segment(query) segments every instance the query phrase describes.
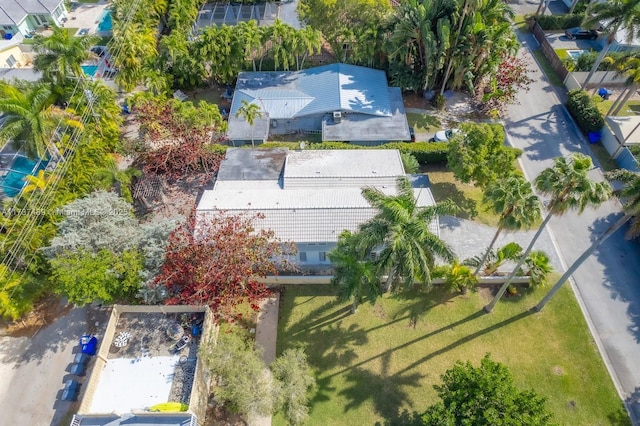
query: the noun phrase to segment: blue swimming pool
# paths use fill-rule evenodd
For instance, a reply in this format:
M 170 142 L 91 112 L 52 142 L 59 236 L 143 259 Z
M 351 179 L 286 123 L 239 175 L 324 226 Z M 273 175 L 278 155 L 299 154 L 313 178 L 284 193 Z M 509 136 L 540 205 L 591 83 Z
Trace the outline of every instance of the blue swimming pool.
M 6 175 L 0 179 L 0 187 L 7 197 L 13 197 L 20 192 L 25 183 L 24 179 L 26 175 L 34 173 L 46 167 L 47 162 L 44 161 L 40 162 L 37 160 L 31 160 L 26 157 L 20 156 L 16 156 L 12 165 L 8 168 L 10 169 Z
M 81 67 L 83 71 L 87 76 L 92 77 L 95 75 L 99 67 L 96 65 L 81 65 Z
M 98 31 L 111 31 L 112 29 L 112 25 L 111 10 L 105 10 L 99 20 L 98 27 Z

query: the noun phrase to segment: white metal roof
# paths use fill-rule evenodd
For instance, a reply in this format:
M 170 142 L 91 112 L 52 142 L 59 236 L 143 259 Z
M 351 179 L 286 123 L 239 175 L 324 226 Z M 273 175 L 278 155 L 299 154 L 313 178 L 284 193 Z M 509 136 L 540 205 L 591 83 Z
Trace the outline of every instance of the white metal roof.
M 608 125 L 618 141 L 627 145 L 636 144 L 640 144 L 640 116 L 608 116 L 606 119 Z
M 285 179 L 304 177 L 351 177 L 390 176 L 397 177 L 405 174 L 399 150 L 365 149 L 356 150 L 312 150 L 290 151 L 286 158 L 284 175 Z

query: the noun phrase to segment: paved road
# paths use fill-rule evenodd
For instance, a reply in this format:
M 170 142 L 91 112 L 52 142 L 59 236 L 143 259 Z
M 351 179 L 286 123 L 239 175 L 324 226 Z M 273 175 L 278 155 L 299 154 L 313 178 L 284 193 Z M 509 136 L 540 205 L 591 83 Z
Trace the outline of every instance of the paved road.
M 18 338 L 0 337 L 0 411 L 2 415 L 1 425 L 55 426 L 60 425 L 72 403 L 60 400 L 64 379 L 75 378 L 67 372 L 74 356 L 73 352 L 79 347 L 78 338 L 87 330 L 86 309 L 76 308 L 47 327 L 42 329 L 33 338 L 25 337 Z
M 640 261 L 640 244 L 624 240 L 623 229 L 614 235 L 593 255 L 587 260 L 573 276 L 574 287 L 590 325 L 618 388 L 631 411 L 635 424 L 640 424 Z M 529 33 L 521 37 L 524 47 L 522 54 L 528 58 L 536 81 L 529 92 L 520 95 L 520 104 L 509 107 L 505 119 L 507 135 L 513 145 L 524 150 L 521 160 L 522 167 L 529 179 L 535 178 L 540 171 L 552 165 L 553 159 L 558 156 L 566 156 L 574 152 L 591 153 L 586 142 L 562 105 L 554 88 L 550 85 L 529 53 L 528 47 L 537 48 L 537 42 Z M 571 212 L 563 217 L 551 219 L 549 228 L 566 266 L 570 265 L 599 234 L 621 214 L 620 204 L 613 199 L 594 210 L 585 211 L 581 216 Z M 601 171 L 597 167 L 589 173 L 594 179 L 603 180 Z

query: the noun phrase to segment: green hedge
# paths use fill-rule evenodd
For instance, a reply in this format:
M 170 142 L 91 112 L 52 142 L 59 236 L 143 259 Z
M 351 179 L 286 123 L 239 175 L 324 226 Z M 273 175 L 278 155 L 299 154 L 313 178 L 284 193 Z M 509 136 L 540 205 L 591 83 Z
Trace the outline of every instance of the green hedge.
M 604 118 L 598 109 L 595 103 L 587 92 L 581 89 L 576 89 L 569 92 L 568 96 L 568 100 L 566 104 L 567 108 L 576 121 L 578 125 L 584 133 L 593 132 L 599 132 L 604 125 Z
M 564 15 L 540 15 L 534 18 L 543 30 L 564 30 L 570 28 L 582 26 L 581 25 L 584 19 L 584 15 L 568 14 Z
M 341 142 L 324 142 L 320 143 L 306 143 L 306 149 L 397 149 L 404 153 L 409 153 L 413 155 L 421 165 L 439 163 L 443 164 L 447 162 L 448 143 L 444 142 L 427 143 L 427 142 L 408 143 L 400 142 L 392 142 L 381 145 L 373 146 L 364 146 Z M 259 147 L 286 147 L 290 149 L 299 149 L 299 142 L 266 142 Z

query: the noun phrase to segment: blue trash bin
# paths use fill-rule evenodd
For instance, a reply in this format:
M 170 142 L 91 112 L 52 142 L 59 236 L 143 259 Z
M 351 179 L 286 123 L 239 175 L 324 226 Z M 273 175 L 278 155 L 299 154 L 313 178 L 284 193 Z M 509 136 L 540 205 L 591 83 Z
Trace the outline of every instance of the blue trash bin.
M 599 142 L 600 142 L 601 138 L 601 133 L 599 132 L 589 132 L 588 134 L 589 142 L 592 144 Z

